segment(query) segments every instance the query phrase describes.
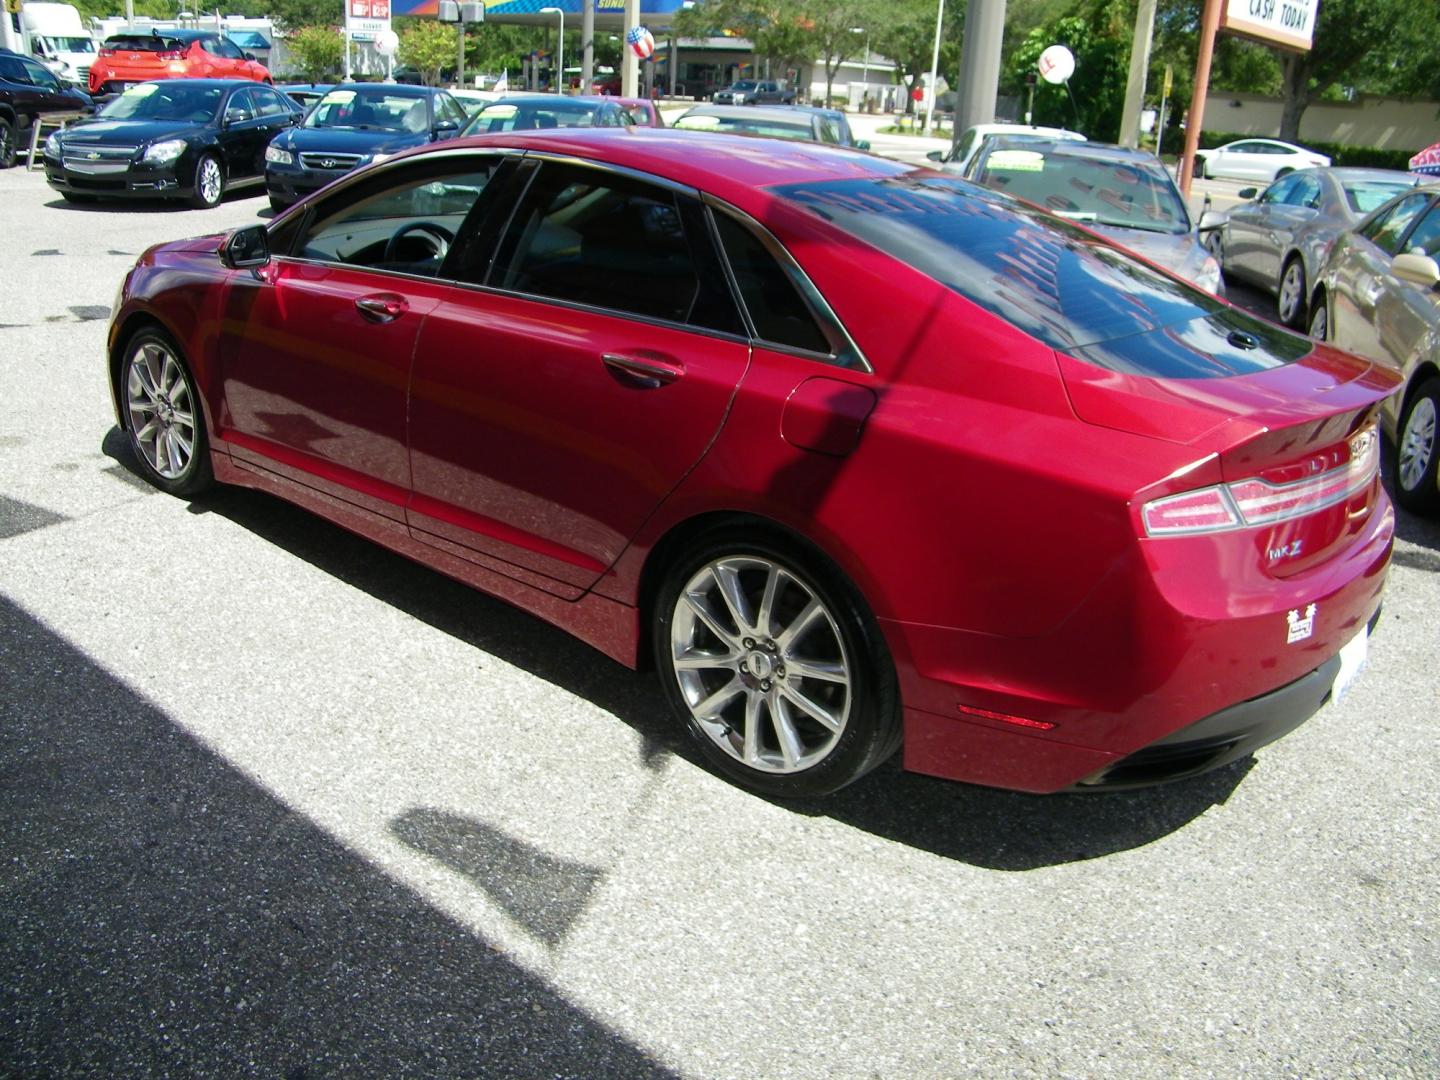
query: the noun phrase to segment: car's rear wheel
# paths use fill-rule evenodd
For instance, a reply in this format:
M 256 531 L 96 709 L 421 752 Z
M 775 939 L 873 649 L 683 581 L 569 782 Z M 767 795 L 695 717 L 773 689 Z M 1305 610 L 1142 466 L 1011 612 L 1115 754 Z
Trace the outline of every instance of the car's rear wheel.
M 0 117 L 0 169 L 8 169 L 15 164 L 17 153 L 14 124 L 8 119 Z
M 1207 231 L 1204 242 L 1204 246 L 1211 256 L 1213 256 L 1223 272 L 1224 268 L 1223 254 L 1224 248 L 1222 231 L 1219 227 Z
M 201 156 L 197 163 L 191 199 L 192 206 L 203 209 L 212 208 L 220 204 L 223 197 L 225 185 L 223 170 L 217 157 L 208 153 Z
M 119 383 L 123 396 L 123 416 L 126 433 L 146 479 L 159 488 L 175 495 L 193 495 L 214 484 L 203 412 L 191 374 L 173 340 L 156 328 L 139 330 L 125 346 Z
M 1308 329 L 1309 336 L 1318 341 L 1328 341 L 1328 307 L 1325 294 L 1321 292 L 1314 297 L 1311 307 Z
M 1299 328 L 1305 321 L 1305 299 L 1307 295 L 1307 287 L 1303 262 L 1298 256 L 1292 256 L 1286 263 L 1282 271 L 1276 300 L 1278 317 L 1283 325 Z
M 855 589 L 826 558 L 782 537 L 738 529 L 713 532 L 671 565 L 658 597 L 653 624 L 653 645 L 663 691 L 701 752 L 720 772 L 748 789 L 770 796 L 819 796 L 842 788 L 884 761 L 900 743 L 897 679 L 882 636 Z
M 1415 514 L 1432 515 L 1440 512 L 1440 484 L 1437 480 L 1437 470 L 1440 466 L 1440 376 L 1432 376 L 1416 388 L 1406 405 L 1404 415 L 1400 418 L 1394 482 L 1396 502 Z
M 1192 176 L 1196 178 L 1205 178 L 1205 160 L 1198 155 L 1194 157 L 1192 164 Z

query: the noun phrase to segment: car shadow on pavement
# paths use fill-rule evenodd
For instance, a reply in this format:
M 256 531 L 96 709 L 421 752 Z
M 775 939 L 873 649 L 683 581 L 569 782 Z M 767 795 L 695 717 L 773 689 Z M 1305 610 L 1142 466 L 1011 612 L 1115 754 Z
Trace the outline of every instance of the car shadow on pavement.
M 143 198 L 118 198 L 106 199 L 100 196 L 94 201 L 71 201 L 57 195 L 55 199 L 45 203 L 45 207 L 66 211 L 85 213 L 102 212 L 108 214 L 174 214 L 196 209 L 181 199 Z M 221 204 L 245 200 L 264 193 L 264 187 L 252 187 L 224 191 Z M 203 210 L 196 211 L 203 214 Z
M 588 701 L 623 721 L 642 737 L 642 762 L 657 770 L 672 753 L 701 768 L 707 768 L 670 715 L 652 672 L 633 672 L 551 625 L 350 533 L 280 499 L 246 489 L 220 488 L 191 503 L 193 513 L 214 512 L 317 568 L 439 630 Z M 777 800 L 774 805 L 808 816 L 829 816 L 850 826 L 945 857 L 993 869 L 1022 870 L 1092 858 L 1145 845 L 1179 829 L 1211 807 L 1224 802 L 1252 765 L 1249 758 L 1206 776 L 1136 792 L 1033 796 L 938 780 L 902 771 L 897 758 L 841 792 L 821 800 Z M 112 429 L 103 451 L 133 471 L 136 467 L 119 429 Z
M 4 743 L 0 756 L 0 847 L 5 853 L 5 930 L 0 939 L 0 1067 L 6 1075 L 237 1076 L 667 1076 L 671 1072 L 491 945 L 355 854 L 184 731 L 175 721 L 7 598 L 0 596 L 0 683 L 13 690 L 0 698 Z

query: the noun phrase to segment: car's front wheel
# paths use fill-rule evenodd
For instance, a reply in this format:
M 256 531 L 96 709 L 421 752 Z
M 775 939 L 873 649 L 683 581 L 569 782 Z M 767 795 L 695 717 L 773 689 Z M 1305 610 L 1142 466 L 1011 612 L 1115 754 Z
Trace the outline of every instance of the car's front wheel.
M 119 384 L 124 395 L 123 414 L 125 430 L 146 479 L 165 492 L 183 496 L 199 493 L 214 483 L 203 412 L 193 379 L 179 350 L 170 337 L 154 327 L 139 330 L 127 343 L 123 357 Z
M 194 184 L 191 196 L 191 205 L 197 208 L 208 209 L 219 205 L 223 197 L 225 186 L 224 174 L 219 159 L 213 154 L 207 154 L 201 156 L 196 166 Z
M 653 646 L 663 691 L 700 751 L 722 773 L 746 788 L 770 796 L 819 796 L 846 786 L 885 760 L 898 745 L 901 732 L 896 677 L 883 638 L 858 593 L 828 559 L 780 536 L 739 529 L 712 533 L 671 565 L 657 600 L 653 625 Z
M 1283 325 L 1297 328 L 1305 322 L 1305 299 L 1307 295 L 1307 287 L 1303 262 L 1299 256 L 1294 256 L 1285 263 L 1277 293 L 1277 315 Z
M 1312 303 L 1308 328 L 1309 336 L 1318 341 L 1328 341 L 1328 305 L 1324 291 L 1317 293 Z
M 1396 500 L 1401 506 L 1416 514 L 1433 515 L 1440 513 L 1440 483 L 1437 479 L 1437 471 L 1440 467 L 1440 416 L 1440 376 L 1431 376 L 1418 386 L 1407 402 L 1398 426 L 1399 433 L 1394 480 Z

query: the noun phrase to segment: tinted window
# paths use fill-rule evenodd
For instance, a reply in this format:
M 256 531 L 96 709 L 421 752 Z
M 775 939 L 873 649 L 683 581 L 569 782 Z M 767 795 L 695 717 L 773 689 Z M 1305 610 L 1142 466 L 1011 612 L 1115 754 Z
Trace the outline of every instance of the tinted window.
M 503 242 L 489 283 L 501 288 L 675 322 L 688 322 L 700 291 L 700 279 L 675 192 L 595 169 L 549 163 L 543 165 L 521 204 Z
M 726 214 L 716 213 L 715 218 L 722 245 L 757 337 L 768 342 L 823 355 L 831 353 L 830 344 L 788 274 L 753 232 Z
M 360 188 L 361 194 L 352 196 L 349 191 L 323 204 L 298 241 L 297 254 L 305 259 L 436 277 L 452 244 L 499 164 L 499 157 L 468 161 L 465 172 L 455 172 L 455 166 L 430 166 L 408 172 L 406 179 L 377 190 Z
M 239 121 L 253 119 L 257 114 L 256 106 L 248 89 L 243 89 L 232 93 L 226 106 L 226 120 Z
M 1298 177 L 1294 174 L 1290 174 L 1274 182 L 1262 195 L 1260 201 L 1267 203 L 1278 203 L 1282 204 L 1288 202 L 1298 183 Z
M 225 39 L 217 37 L 208 37 L 202 40 L 202 47 L 208 52 L 218 57 L 235 60 L 243 60 L 243 54 L 234 44 Z
M 889 179 L 846 180 L 779 186 L 773 192 L 925 274 L 1055 349 L 1071 352 L 1098 365 L 1144 375 L 1172 377 L 1209 377 L 1251 372 L 1294 360 L 1310 351 L 1309 340 L 1282 331 L 1154 269 L 1070 224 L 962 181 L 916 173 Z M 1226 347 L 1226 342 L 1235 329 L 1257 339 L 1263 348 Z
M 41 65 L 31 60 L 20 60 L 27 77 L 27 81 L 40 88 L 57 91 L 61 88 L 58 78 L 50 71 Z
M 1405 231 L 1418 215 L 1429 204 L 1429 195 L 1417 194 L 1401 200 L 1366 225 L 1361 232 L 1372 240 L 1381 250 L 1393 255 L 1398 251 L 1400 241 Z
M 106 39 L 101 48 L 127 52 L 174 52 L 185 51 L 186 43 L 175 38 L 146 35 L 116 35 Z
M 260 116 L 289 115 L 292 111 L 276 91 L 264 86 L 251 87 L 250 92 L 258 110 Z
M 1405 241 L 1405 250 L 1408 252 L 1427 255 L 1433 257 L 1440 253 L 1440 206 L 1432 208 L 1420 221 Z
M 130 88 L 107 104 L 98 115 L 105 119 L 138 119 L 205 122 L 210 120 L 216 115 L 225 92 L 224 87 L 199 85 L 193 83 L 167 80 L 139 84 Z

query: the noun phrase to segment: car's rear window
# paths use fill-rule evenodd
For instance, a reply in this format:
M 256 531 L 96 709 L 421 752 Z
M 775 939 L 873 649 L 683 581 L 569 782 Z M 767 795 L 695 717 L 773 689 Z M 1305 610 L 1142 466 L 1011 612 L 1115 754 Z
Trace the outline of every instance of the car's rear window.
M 1414 182 L 1398 182 L 1370 181 L 1351 181 L 1342 185 L 1345 197 L 1351 209 L 1358 214 L 1364 215 L 1372 212 L 1391 198 L 1414 186 Z
M 185 43 L 177 38 L 148 35 L 115 35 L 105 40 L 103 47 L 112 50 L 132 52 L 163 52 L 182 51 L 185 47 Z
M 1250 373 L 1298 359 L 1312 349 L 1308 339 L 1280 330 L 1146 264 L 1069 223 L 959 179 L 914 173 L 891 178 L 853 179 L 777 186 L 771 192 L 817 215 L 864 242 L 917 269 L 1051 347 L 1115 370 L 1160 377 L 1206 377 Z M 1244 335 L 1239 346 L 1226 345 L 1236 330 Z

